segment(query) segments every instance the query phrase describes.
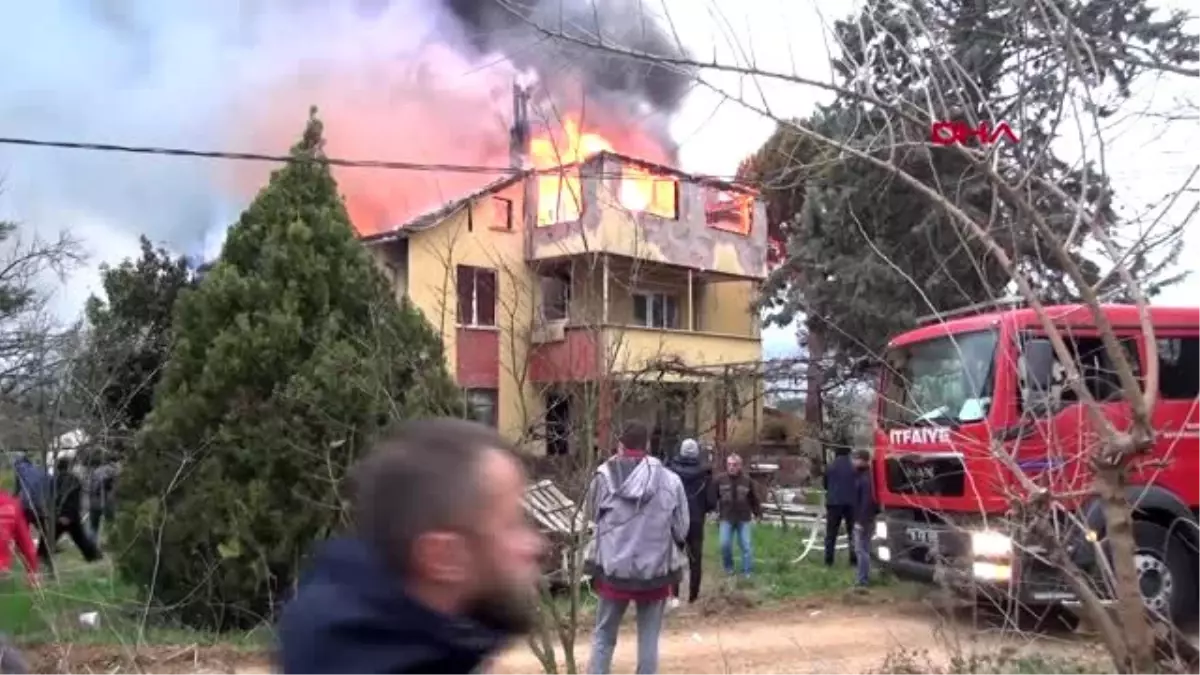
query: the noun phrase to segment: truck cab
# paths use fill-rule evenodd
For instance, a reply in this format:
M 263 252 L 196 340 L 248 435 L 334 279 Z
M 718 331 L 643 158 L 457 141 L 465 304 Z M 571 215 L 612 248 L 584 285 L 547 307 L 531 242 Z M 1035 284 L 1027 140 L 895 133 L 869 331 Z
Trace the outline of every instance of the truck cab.
M 1054 523 L 1074 560 L 1098 584 L 1103 584 L 1104 518 L 1092 493 L 1089 454 L 1096 446 L 1091 421 L 1066 380 L 1035 311 L 1024 307 L 996 310 L 994 306 L 945 315 L 891 340 L 885 355 L 876 422 L 875 489 L 883 512 L 874 532 L 877 557 L 900 577 L 943 585 L 1000 603 L 1018 603 L 1027 608 L 1070 607 L 1076 596 L 1040 547 L 1024 541 L 1012 506 L 1027 497 L 1019 472 L 1054 495 Z M 1200 414 L 1198 410 L 1200 311 L 1194 308 L 1151 307 L 1161 380 L 1152 418 L 1156 434 L 1153 451 L 1129 466 L 1127 496 L 1135 507 L 1135 539 L 1142 594 L 1148 608 L 1177 621 L 1190 621 L 1197 613 L 1197 506 L 1200 501 Z M 1046 307 L 1074 358 L 1085 384 L 1108 420 L 1118 428 L 1128 425 L 1132 415 L 1088 307 L 1080 305 Z M 1102 308 L 1139 375 L 1147 355 L 1136 306 L 1108 305 Z M 997 459 L 1001 451 L 1012 460 Z

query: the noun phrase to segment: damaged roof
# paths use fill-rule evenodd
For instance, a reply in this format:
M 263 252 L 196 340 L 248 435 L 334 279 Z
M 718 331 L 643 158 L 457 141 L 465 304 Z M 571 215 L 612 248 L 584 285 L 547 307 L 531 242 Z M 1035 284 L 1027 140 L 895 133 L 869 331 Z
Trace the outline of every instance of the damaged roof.
M 493 181 L 472 192 L 423 213 L 392 229 L 361 237 L 360 240 L 366 243 L 379 243 L 405 237 L 409 233 L 433 227 L 477 199 L 505 188 L 526 176 L 529 171 L 522 171 Z
M 578 163 L 569 163 L 550 169 L 536 170 L 530 169 L 520 171 L 493 181 L 470 193 L 427 211 L 392 229 L 361 237 L 361 241 L 368 243 L 380 243 L 406 237 L 410 233 L 434 227 L 477 199 L 503 189 L 534 173 L 547 173 L 578 165 Z M 600 151 L 586 161 L 592 161 L 601 156 L 608 156 L 662 174 L 675 176 L 682 180 L 723 190 L 732 190 L 757 196 L 759 192 L 750 186 L 683 171 L 669 166 L 612 151 Z

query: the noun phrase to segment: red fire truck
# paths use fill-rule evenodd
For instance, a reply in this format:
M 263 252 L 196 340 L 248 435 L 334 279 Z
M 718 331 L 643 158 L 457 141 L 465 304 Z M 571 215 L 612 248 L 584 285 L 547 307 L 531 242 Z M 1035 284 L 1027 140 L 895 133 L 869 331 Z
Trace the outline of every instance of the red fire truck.
M 1014 539 L 1009 500 L 1022 491 L 1012 471 L 1019 470 L 1053 491 L 1062 509 L 1057 524 L 1074 559 L 1099 582 L 1104 553 L 1104 517 L 1089 487 L 1090 422 L 1073 389 L 1069 387 L 1036 312 L 1020 305 L 998 309 L 995 304 L 944 314 L 892 340 L 885 356 L 876 427 L 875 481 L 882 512 L 874 532 L 877 557 L 899 577 L 943 585 L 1069 621 L 1077 598 L 1039 548 Z M 1135 506 L 1136 561 L 1143 599 L 1150 609 L 1181 623 L 1197 617 L 1197 508 L 1200 501 L 1200 418 L 1198 402 L 1200 311 L 1195 308 L 1151 307 L 1161 380 L 1152 419 L 1157 434 L 1153 452 L 1130 469 L 1128 497 Z M 1088 307 L 1076 305 L 1047 308 L 1069 347 L 1089 391 L 1115 426 L 1128 425 L 1131 413 Z M 1135 306 L 1107 305 L 1102 308 L 1139 372 L 1147 353 Z M 988 447 L 997 444 L 1016 461 L 1010 464 L 997 461 Z

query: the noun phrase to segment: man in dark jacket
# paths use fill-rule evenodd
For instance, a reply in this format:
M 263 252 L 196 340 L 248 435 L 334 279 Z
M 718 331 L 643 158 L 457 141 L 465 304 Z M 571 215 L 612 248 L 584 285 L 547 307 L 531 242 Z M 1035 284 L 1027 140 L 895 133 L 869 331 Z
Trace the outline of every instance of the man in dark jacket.
M 726 460 L 726 472 L 716 477 L 710 487 L 710 497 L 716 504 L 719 520 L 719 545 L 725 574 L 734 574 L 732 547 L 736 537 L 742 558 L 742 572 L 747 578 L 751 574 L 753 563 L 750 524 L 752 519 L 762 517 L 762 507 L 756 488 L 748 475 L 743 470 L 742 458 L 736 454 L 730 454 Z
M 292 599 L 285 605 L 278 627 L 280 666 L 283 673 L 465 673 L 477 670 L 512 637 L 534 626 L 543 541 L 522 506 L 527 477 L 511 446 L 491 428 L 464 420 L 440 419 L 409 422 L 381 442 L 353 471 L 350 482 L 352 532 L 329 542 L 316 555 Z
M 95 562 L 103 557 L 95 541 L 84 526 L 82 507 L 82 483 L 73 471 L 74 464 L 71 458 L 61 457 L 56 461 L 55 470 L 51 483 L 51 502 L 54 508 L 54 518 L 50 523 L 49 532 L 44 530 L 38 548 L 39 556 L 49 565 L 51 561 L 50 554 L 53 546 L 64 533 L 67 533 L 87 562 Z
M 837 539 L 843 524 L 850 544 L 849 559 L 851 566 L 856 566 L 856 555 L 853 544 L 853 509 L 856 485 L 856 473 L 847 448 L 840 447 L 835 450 L 835 457 L 827 467 L 824 477 L 824 486 L 826 493 L 826 523 L 824 561 L 826 566 L 833 566 L 835 558 Z
M 91 472 L 89 480 L 89 504 L 88 513 L 89 525 L 93 535 L 99 543 L 102 523 L 106 520 L 111 521 L 115 513 L 115 489 L 118 470 L 116 464 L 110 461 L 106 461 Z
M 689 589 L 688 602 L 693 603 L 698 599 L 701 583 L 705 515 L 715 507 L 709 488 L 712 480 L 711 466 L 700 457 L 700 447 L 694 439 L 684 439 L 677 455 L 668 466 L 681 478 L 687 498 L 689 511 L 689 528 L 686 540 L 686 550 L 688 561 L 688 569 Z M 676 583 L 674 589 L 674 598 L 679 599 L 680 584 Z
M 874 496 L 874 489 L 870 464 L 870 452 L 863 449 L 854 450 L 854 467 L 856 471 L 854 506 L 853 549 L 857 556 L 856 586 L 865 587 L 869 584 L 870 560 L 870 543 L 873 535 L 875 519 L 878 509 Z

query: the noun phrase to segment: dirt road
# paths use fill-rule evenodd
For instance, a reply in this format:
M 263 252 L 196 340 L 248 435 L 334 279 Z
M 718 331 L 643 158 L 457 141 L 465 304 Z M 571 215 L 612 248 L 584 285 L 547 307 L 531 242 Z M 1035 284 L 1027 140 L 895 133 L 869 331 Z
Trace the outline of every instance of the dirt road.
M 1095 647 L 1079 636 L 1044 636 L 1032 641 L 1026 633 L 1021 639 L 990 624 L 976 629 L 967 622 L 939 619 L 937 614 L 920 604 L 847 607 L 839 604 L 817 608 L 811 603 L 805 607 L 753 611 L 734 617 L 670 616 L 660 646 L 660 671 L 666 673 L 851 673 L 878 672 L 888 667 L 886 659 L 906 648 L 911 655 L 924 650 L 933 663 L 946 663 L 949 654 L 937 634 L 962 641 L 962 652 L 999 653 L 1004 646 L 1016 652 L 1061 658 L 1083 656 Z M 540 665 L 528 648 L 521 645 L 504 654 L 493 666 L 493 673 L 540 672 Z M 613 665 L 614 672 L 634 672 L 636 638 L 631 624 L 621 632 Z M 581 669 L 586 667 L 590 635 L 584 634 L 576 649 Z M 915 664 L 920 672 L 924 664 Z
M 707 618 L 687 609 L 670 616 L 660 645 L 660 673 L 856 673 L 895 670 L 898 664 L 886 660 L 903 649 L 914 655 L 924 650 L 933 663 L 947 662 L 946 638 L 960 640 L 962 653 L 999 653 L 1004 646 L 1020 653 L 1063 658 L 1095 657 L 1095 645 L 1081 636 L 1020 637 L 985 624 L 981 628 L 964 621 L 940 619 L 938 614 L 918 603 L 892 603 L 849 606 L 837 599 L 775 608 L 748 609 Z M 270 667 L 265 656 L 223 647 L 147 647 L 135 654 L 114 647 L 46 645 L 29 653 L 36 672 L 130 672 L 139 667 L 144 672 L 179 673 L 270 673 Z M 515 646 L 497 659 L 489 671 L 497 673 L 541 672 L 541 666 L 525 645 Z M 633 672 L 636 640 L 631 622 L 622 632 L 613 665 L 614 672 Z M 580 669 L 586 668 L 590 632 L 583 631 L 576 649 Z M 924 662 L 906 666 L 908 672 L 926 672 Z

